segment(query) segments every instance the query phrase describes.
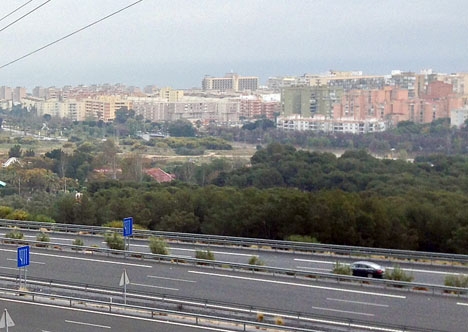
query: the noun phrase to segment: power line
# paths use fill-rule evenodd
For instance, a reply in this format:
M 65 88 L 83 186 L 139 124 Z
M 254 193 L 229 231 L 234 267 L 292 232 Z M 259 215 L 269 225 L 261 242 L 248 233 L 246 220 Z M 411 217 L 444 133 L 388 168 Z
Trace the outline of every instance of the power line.
M 2 21 L 16 12 L 34 0 L 30 0 L 28 1 L 24 4 L 14 10 L 6 15 L 4 17 L 0 18 L 0 21 Z
M 43 6 L 53 0 L 47 0 L 47 1 L 38 6 L 22 16 L 9 24 L 1 29 L 0 28 L 0 32 L 4 31 L 6 29 L 19 21 L 25 17 L 29 15 Z
M 52 42 L 45 45 L 20 57 L 1 66 L 0 65 L 0 69 L 2 69 L 27 57 L 28 57 L 40 51 L 74 35 L 84 30 L 105 20 L 131 7 L 143 1 L 144 0 L 138 0 L 133 3 L 114 12 L 102 18 L 87 25 Z

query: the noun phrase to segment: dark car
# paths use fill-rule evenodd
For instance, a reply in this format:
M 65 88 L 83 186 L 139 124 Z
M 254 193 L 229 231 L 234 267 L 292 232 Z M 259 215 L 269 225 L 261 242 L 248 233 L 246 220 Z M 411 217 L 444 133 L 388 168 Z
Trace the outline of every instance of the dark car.
M 359 261 L 351 264 L 350 268 L 351 266 L 352 275 L 355 276 L 374 278 L 383 278 L 383 277 L 385 273 L 385 268 L 375 263 L 366 261 Z

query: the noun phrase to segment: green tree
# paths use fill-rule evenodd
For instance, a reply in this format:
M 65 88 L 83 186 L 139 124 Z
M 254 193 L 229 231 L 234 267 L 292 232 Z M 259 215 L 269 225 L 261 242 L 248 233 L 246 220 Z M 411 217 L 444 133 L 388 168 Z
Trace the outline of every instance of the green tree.
M 9 158 L 16 157 L 16 158 L 20 158 L 22 155 L 22 150 L 20 145 L 16 144 L 17 145 L 12 146 L 9 151 L 8 154 Z
M 169 124 L 168 131 L 171 136 L 176 137 L 194 137 L 195 135 L 195 129 L 190 121 L 181 119 L 173 122 Z

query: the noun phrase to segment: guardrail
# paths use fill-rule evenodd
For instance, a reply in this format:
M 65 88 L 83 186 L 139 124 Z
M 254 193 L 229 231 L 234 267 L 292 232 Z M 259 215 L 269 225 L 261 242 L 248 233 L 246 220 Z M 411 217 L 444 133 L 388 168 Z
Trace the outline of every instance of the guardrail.
M 82 308 L 90 311 L 116 313 L 122 315 L 152 319 L 156 321 L 178 321 L 188 325 L 211 328 L 223 328 L 232 331 L 246 331 L 249 329 L 261 329 L 265 331 L 271 330 L 278 331 L 298 331 L 302 332 L 311 331 L 310 329 L 262 322 L 257 322 L 240 319 L 197 314 L 185 312 L 132 305 L 111 302 L 107 302 L 83 298 L 78 298 L 53 294 L 46 294 L 22 290 L 14 292 L 10 289 L 0 288 L 3 298 L 11 298 L 20 299 L 25 302 L 43 303 L 72 308 Z M 416 332 L 423 330 L 413 330 Z
M 331 282 L 363 287 L 377 286 L 400 291 L 416 292 L 425 294 L 451 296 L 464 297 L 468 297 L 468 289 L 448 286 L 398 281 L 383 279 L 357 277 L 330 273 L 315 272 L 275 267 L 254 265 L 213 260 L 207 260 L 169 255 L 161 255 L 149 253 L 93 247 L 81 246 L 70 244 L 62 244 L 28 240 L 15 240 L 2 238 L 1 241 L 2 244 L 24 245 L 29 243 L 33 248 L 42 249 L 50 249 L 63 251 L 64 249 L 85 254 L 102 255 L 109 257 L 119 257 L 127 259 L 133 259 L 153 261 L 153 262 L 195 266 L 216 269 L 220 269 L 248 273 L 266 274 L 291 278 L 301 278 L 305 280 Z
M 134 230 L 133 235 L 135 237 L 147 238 L 151 236 L 162 237 L 168 240 L 186 243 L 211 245 L 216 246 L 226 246 L 262 250 L 271 250 L 281 252 L 304 253 L 309 253 L 355 257 L 369 257 L 379 260 L 392 260 L 409 261 L 423 263 L 428 263 L 432 265 L 450 265 L 460 267 L 468 268 L 468 255 L 413 251 L 392 249 L 337 245 L 273 240 L 254 238 L 232 237 L 225 236 L 170 232 L 141 230 Z M 0 227 L 15 227 L 38 230 L 42 228 L 58 232 L 70 232 L 74 233 L 99 235 L 110 231 L 117 232 L 121 232 L 121 229 L 95 226 L 49 223 L 0 219 Z
M 194 317 L 206 319 L 208 316 L 212 320 L 216 319 L 222 322 L 235 322 L 245 328 L 253 325 L 264 330 L 268 327 L 268 322 L 281 321 L 284 326 L 277 330 L 277 324 L 269 323 L 270 328 L 274 324 L 275 331 L 287 329 L 289 331 L 311 331 L 319 328 L 320 331 L 330 331 L 330 328 L 341 328 L 345 327 L 347 331 L 352 331 L 356 328 L 363 329 L 367 331 L 380 331 L 395 332 L 399 331 L 414 332 L 441 332 L 437 330 L 394 324 L 385 324 L 356 319 L 338 318 L 328 315 L 279 310 L 265 307 L 257 307 L 231 303 L 155 293 L 149 296 L 147 292 L 132 290 L 126 293 L 126 305 L 118 301 L 123 291 L 119 288 L 105 286 L 66 282 L 41 278 L 35 278 L 29 281 L 29 285 L 44 286 L 48 289 L 49 293 L 21 289 L 16 292 L 22 296 L 31 295 L 33 303 L 38 298 L 53 298 L 54 302 L 67 299 L 66 305 L 72 307 L 77 303 L 81 306 L 84 302 L 94 304 L 98 304 L 103 308 L 109 308 L 109 312 L 115 312 L 117 308 L 123 307 L 127 310 L 138 308 L 151 311 L 151 317 L 154 317 L 154 313 L 162 314 L 166 316 L 173 315 Z M 155 308 L 158 299 L 161 305 L 171 303 L 176 306 L 178 310 L 160 308 Z M 1 275 L 0 280 L 10 282 L 12 278 Z M 110 295 L 116 296 L 108 301 L 102 298 Z M 11 288 L 0 288 L 0 292 L 7 290 L 11 293 Z M 263 322 L 258 321 L 258 314 L 262 314 Z M 198 312 L 189 308 L 203 309 L 204 312 Z M 67 295 L 70 291 L 74 295 Z M 17 279 L 13 280 L 18 283 Z M 151 307 L 147 306 L 151 303 Z

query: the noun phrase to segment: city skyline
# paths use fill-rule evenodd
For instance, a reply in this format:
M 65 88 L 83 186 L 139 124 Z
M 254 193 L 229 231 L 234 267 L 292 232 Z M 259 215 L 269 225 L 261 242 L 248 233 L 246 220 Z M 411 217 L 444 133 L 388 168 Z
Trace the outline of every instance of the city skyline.
M 0 70 L 0 85 L 24 86 L 30 89 L 35 86 L 57 86 L 85 84 L 120 83 L 142 87 L 147 85 L 170 86 L 181 89 L 200 87 L 204 75 L 221 76 L 231 71 L 260 78 L 260 84 L 264 84 L 269 76 L 300 75 L 307 73 L 322 73 L 329 70 L 362 71 L 368 74 L 384 75 L 395 69 L 417 72 L 426 68 L 448 73 L 468 71 L 467 54 L 468 46 L 463 38 L 468 22 L 456 18 L 468 7 L 468 2 L 456 0 L 444 3 L 417 1 L 374 2 L 369 0 L 355 1 L 268 1 L 203 1 L 193 2 L 178 0 L 167 3 L 145 0 L 71 37 Z M 0 32 L 3 46 L 0 51 L 1 66 L 134 2 L 130 0 L 74 1 L 64 0 L 45 4 L 35 12 Z M 43 2 L 34 2 L 0 23 L 1 29 Z M 9 1 L 0 12 L 1 17 L 22 5 L 25 1 Z

